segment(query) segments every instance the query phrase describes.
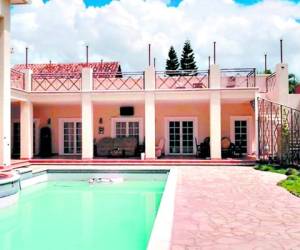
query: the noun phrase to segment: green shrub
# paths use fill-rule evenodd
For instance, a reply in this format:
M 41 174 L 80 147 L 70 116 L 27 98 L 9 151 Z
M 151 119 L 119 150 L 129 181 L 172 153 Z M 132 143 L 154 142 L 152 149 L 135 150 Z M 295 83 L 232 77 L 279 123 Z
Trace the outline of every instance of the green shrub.
M 257 170 L 266 171 L 283 174 L 287 175 L 288 177 L 284 180 L 278 183 L 278 185 L 286 189 L 293 194 L 299 197 L 300 197 L 300 171 L 294 168 L 285 168 L 281 166 L 269 165 L 258 165 L 258 166 L 254 168 Z
M 299 176 L 295 175 L 292 175 L 288 176 L 287 180 L 293 181 L 297 181 L 299 178 Z
M 299 174 L 299 173 L 296 169 L 292 168 L 289 168 L 287 169 L 285 174 L 289 176 L 291 175 L 295 175 L 295 176 Z

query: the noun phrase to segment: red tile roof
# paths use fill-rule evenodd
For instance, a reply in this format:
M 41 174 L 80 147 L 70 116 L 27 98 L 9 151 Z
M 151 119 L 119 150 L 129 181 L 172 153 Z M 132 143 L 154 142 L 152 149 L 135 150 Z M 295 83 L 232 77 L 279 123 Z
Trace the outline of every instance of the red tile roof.
M 53 64 L 55 63 L 47 64 L 28 64 L 28 68 L 32 70 L 34 75 L 35 74 L 72 74 L 81 73 L 82 68 L 86 67 L 90 67 L 93 68 L 94 73 L 103 73 L 111 75 L 115 75 L 118 73 L 119 67 L 121 71 L 121 68 L 118 62 L 99 62 L 97 63 L 90 63 L 87 65 L 86 63 L 82 63 L 60 64 Z M 26 69 L 26 65 L 24 64 L 18 64 L 13 67 L 13 69 L 20 71 Z

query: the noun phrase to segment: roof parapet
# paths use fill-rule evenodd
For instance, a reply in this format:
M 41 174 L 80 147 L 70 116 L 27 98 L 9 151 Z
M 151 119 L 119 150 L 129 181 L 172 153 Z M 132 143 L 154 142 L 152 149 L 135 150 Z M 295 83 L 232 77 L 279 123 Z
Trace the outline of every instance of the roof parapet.
M 30 4 L 31 2 L 31 0 L 10 0 L 11 5 L 15 5 L 26 4 Z

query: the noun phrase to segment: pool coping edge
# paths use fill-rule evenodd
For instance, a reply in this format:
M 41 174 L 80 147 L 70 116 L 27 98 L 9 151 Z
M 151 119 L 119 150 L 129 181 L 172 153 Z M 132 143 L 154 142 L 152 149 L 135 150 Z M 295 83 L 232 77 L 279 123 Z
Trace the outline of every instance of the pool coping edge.
M 176 191 L 178 174 L 178 168 L 173 168 L 175 169 L 170 169 L 164 191 L 162 196 L 160 205 L 152 230 L 150 238 L 148 243 L 147 250 L 169 250 L 170 248 L 172 236 L 173 222 L 174 218 L 175 202 Z

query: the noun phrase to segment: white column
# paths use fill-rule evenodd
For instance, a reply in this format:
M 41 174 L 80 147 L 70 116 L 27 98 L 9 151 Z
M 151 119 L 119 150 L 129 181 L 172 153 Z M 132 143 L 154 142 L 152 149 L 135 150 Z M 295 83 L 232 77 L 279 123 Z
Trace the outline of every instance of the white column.
M 257 92 L 255 95 L 255 149 L 254 149 L 255 151 L 256 159 L 258 159 L 259 153 L 259 125 L 258 127 L 259 114 L 258 99 L 259 95 Z
M 288 71 L 288 65 L 286 64 L 277 64 L 276 67 L 276 82 L 274 92 L 279 95 L 277 97 L 278 99 L 274 101 L 276 101 L 282 104 L 288 105 L 289 90 Z
M 156 147 L 155 140 L 156 139 L 155 132 L 155 91 L 154 93 L 155 87 L 155 68 L 152 66 L 150 66 L 146 69 L 145 74 L 145 127 L 145 155 L 146 159 L 155 159 L 155 145 Z
M 21 150 L 20 155 L 21 159 L 31 159 L 33 156 L 33 106 L 31 102 L 21 102 L 20 107 L 20 144 Z
M 145 96 L 145 155 L 146 159 L 155 159 L 155 145 L 156 147 L 155 140 L 156 139 L 155 132 L 155 94 L 153 93 L 146 93 Z
M 94 148 L 93 141 L 94 136 L 93 131 L 93 104 L 92 100 L 91 93 L 87 93 L 87 92 L 92 90 L 93 78 L 93 70 L 90 68 L 83 68 L 82 71 L 82 92 L 86 92 L 82 94 L 81 104 L 82 110 L 81 108 L 82 124 L 82 159 L 93 159 L 94 155 L 93 148 Z
M 221 103 L 220 92 L 218 91 L 213 91 L 215 92 L 211 92 L 210 99 L 210 143 L 211 159 L 221 159 Z
M 211 159 L 221 159 L 221 96 L 220 91 L 214 90 L 213 90 L 210 95 L 210 143 Z M 210 88 L 213 89 L 220 89 L 221 85 L 221 74 L 220 70 L 219 65 L 213 64 L 210 68 Z
M 5 167 L 10 165 L 11 161 L 11 128 L 10 130 L 11 122 L 11 103 L 10 68 L 10 7 L 9 5 L 10 1 L 5 1 L 1 0 L 1 11 L 4 17 L 0 17 L 0 166 Z

